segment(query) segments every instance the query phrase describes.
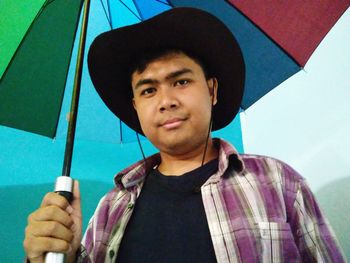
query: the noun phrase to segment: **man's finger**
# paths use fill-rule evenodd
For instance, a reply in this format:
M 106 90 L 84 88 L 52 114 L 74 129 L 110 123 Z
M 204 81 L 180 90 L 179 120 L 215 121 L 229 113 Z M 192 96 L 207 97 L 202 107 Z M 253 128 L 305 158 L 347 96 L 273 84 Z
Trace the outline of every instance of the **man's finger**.
M 55 221 L 60 223 L 68 227 L 69 229 L 73 223 L 73 221 L 69 214 L 68 214 L 66 210 L 61 210 L 63 209 L 54 205 L 50 205 L 50 206 L 43 207 L 39 209 L 33 213 L 28 217 L 28 221 L 29 223 L 33 222 L 42 221 Z
M 75 180 L 74 179 L 73 190 L 73 199 L 71 205 L 73 208 L 76 215 L 79 213 L 81 213 L 81 200 L 80 196 L 79 181 Z
M 51 193 L 47 193 L 43 199 L 41 206 L 42 207 L 53 205 L 57 206 L 63 209 L 64 210 L 66 209 L 68 213 L 72 212 L 73 209 L 71 208 L 69 203 L 67 199 L 64 197 L 58 194 L 59 193 L 49 192 Z
M 47 252 L 58 252 L 63 253 L 69 250 L 70 246 L 69 243 L 63 240 L 50 237 L 40 237 L 42 238 L 38 238 L 26 239 L 24 242 L 24 247 L 27 252 L 27 255 L 29 259 L 38 257 Z
M 57 222 L 53 221 L 48 221 L 46 222 L 34 222 L 26 228 L 26 234 L 30 236 L 39 237 L 51 237 L 64 240 L 68 242 L 71 242 L 74 236 L 71 230 L 65 226 Z

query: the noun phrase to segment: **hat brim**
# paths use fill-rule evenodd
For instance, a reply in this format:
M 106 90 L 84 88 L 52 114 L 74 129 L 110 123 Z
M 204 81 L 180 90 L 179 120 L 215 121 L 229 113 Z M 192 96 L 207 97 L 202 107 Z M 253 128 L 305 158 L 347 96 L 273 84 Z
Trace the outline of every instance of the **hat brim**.
M 174 8 L 143 22 L 103 33 L 96 38 L 90 47 L 88 58 L 88 67 L 92 81 L 99 95 L 110 110 L 119 118 L 131 128 L 143 135 L 136 112 L 132 104 L 132 92 L 130 71 L 133 61 L 141 56 L 147 50 L 159 48 L 172 48 L 187 51 L 199 57 L 217 80 L 219 85 L 217 98 L 218 102 L 213 109 L 213 130 L 221 129 L 231 122 L 239 110 L 244 90 L 245 70 L 244 62 L 240 47 L 229 29 L 216 17 L 204 11 L 193 8 Z

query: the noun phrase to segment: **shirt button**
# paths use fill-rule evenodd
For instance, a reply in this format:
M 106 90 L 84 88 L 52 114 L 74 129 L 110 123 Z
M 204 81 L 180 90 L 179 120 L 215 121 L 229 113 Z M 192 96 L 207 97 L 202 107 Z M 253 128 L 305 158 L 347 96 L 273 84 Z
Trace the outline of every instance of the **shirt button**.
M 115 254 L 114 250 L 110 250 L 109 253 L 110 258 L 113 258 Z
M 134 207 L 134 203 L 129 203 L 127 207 L 130 209 Z

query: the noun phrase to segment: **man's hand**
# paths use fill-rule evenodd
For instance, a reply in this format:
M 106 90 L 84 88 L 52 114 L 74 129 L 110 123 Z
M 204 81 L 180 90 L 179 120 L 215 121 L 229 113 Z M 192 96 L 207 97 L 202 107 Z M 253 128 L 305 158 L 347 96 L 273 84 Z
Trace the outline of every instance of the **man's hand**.
M 71 204 L 62 196 L 56 193 L 49 193 L 45 196 L 39 209 L 38 209 L 28 216 L 28 224 L 25 231 L 25 238 L 23 243 L 26 254 L 31 263 L 40 263 L 44 262 L 45 254 L 48 252 L 53 252 L 66 253 L 68 262 L 73 262 L 75 259 L 75 254 L 80 245 L 82 236 L 82 220 L 80 194 L 78 181 L 74 181 L 73 200 Z

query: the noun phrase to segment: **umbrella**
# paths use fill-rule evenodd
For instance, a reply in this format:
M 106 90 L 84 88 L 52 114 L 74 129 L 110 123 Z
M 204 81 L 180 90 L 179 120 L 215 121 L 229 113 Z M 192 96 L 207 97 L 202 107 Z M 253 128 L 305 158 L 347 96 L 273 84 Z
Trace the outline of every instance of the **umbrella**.
M 115 23 L 115 27 L 117 27 L 120 20 L 121 13 L 113 11 L 116 6 L 120 7 L 124 7 L 123 11 L 128 11 L 128 16 L 134 21 L 129 23 L 134 23 L 147 18 L 154 15 L 159 12 L 172 7 L 171 5 L 176 5 L 175 1 L 157 1 L 96 1 L 100 3 L 100 9 L 107 14 L 107 16 L 112 23 Z M 210 8 L 205 10 L 212 11 L 219 10 L 219 14 L 225 14 L 226 11 L 220 11 L 219 6 L 224 4 L 225 8 L 232 8 L 232 5 L 227 2 L 223 1 L 210 1 L 217 3 L 217 8 Z M 294 73 L 290 73 L 281 77 L 277 80 L 274 79 L 274 82 L 270 81 L 272 88 Z M 254 49 L 253 47 L 250 47 L 250 51 L 252 50 L 256 50 L 265 51 L 261 54 L 270 54 L 267 50 L 262 48 L 264 46 L 260 44 L 258 49 Z M 51 8 L 55 3 L 59 3 L 59 0 L 53 1 L 47 1 L 46 3 L 51 5 Z M 249 48 L 248 51 L 243 51 L 245 57 L 248 62 L 247 57 L 251 53 L 255 52 L 248 52 Z M 193 3 L 203 3 L 210 4 L 209 1 L 193 1 Z M 300 66 L 295 66 L 294 72 L 298 71 L 300 68 Z M 238 12 L 239 15 L 244 18 L 245 17 L 242 13 Z M 281 65 L 274 62 L 272 62 L 273 65 Z M 79 131 L 79 119 L 78 121 L 78 133 Z M 259 59 L 254 59 L 255 62 L 259 61 Z M 107 27 L 103 30 L 108 30 L 108 24 Z M 151 9 L 150 6 L 151 6 L 156 9 Z M 183 5 L 187 4 L 183 1 Z M 280 51 L 280 53 L 284 53 L 284 51 Z M 4 86 L 0 86 L 1 90 Z M 1 101 L 0 105 L 4 105 Z M 259 33 L 264 36 L 264 33 Z M 261 57 L 266 58 L 266 55 Z M 61 114 L 62 117 L 66 114 Z M 116 122 L 115 126 L 119 125 Z M 246 35 L 245 38 L 249 38 Z M 247 108 L 244 105 L 243 108 Z M 253 74 L 250 73 L 250 75 L 255 75 Z M 5 10 L 1 8 L 0 10 Z M 0 17 L 5 17 L 1 15 Z M 269 39 L 271 37 L 266 37 Z M 247 80 L 247 85 L 249 82 Z M 66 88 L 66 93 L 68 90 Z M 85 90 L 83 88 L 82 92 Z M 25 180 L 30 180 L 29 178 Z M 122 157 L 125 158 L 125 155 Z M 2 81 L 0 85 L 2 85 Z M 63 112 L 63 106 L 62 109 Z
M 100 1 L 111 29 L 120 26 L 116 23 L 119 13 L 114 12 L 116 5 L 123 5 L 134 17 L 134 22 L 138 22 L 170 8 L 180 6 L 190 6 L 200 8 L 210 12 L 222 19 L 234 33 L 243 50 L 243 54 L 247 65 L 246 91 L 242 103 L 242 109 L 246 109 L 264 95 L 303 67 L 311 54 L 327 32 L 349 5 L 350 1 L 331 1 L 325 2 L 321 5 L 312 1 L 291 1 L 283 3 L 278 1 L 263 2 L 219 1 L 210 1 L 206 0 L 198 1 L 189 0 L 169 1 L 144 1 L 140 0 L 128 1 Z M 20 25 L 21 31 L 11 38 L 7 35 L 13 36 L 14 19 L 10 19 L 2 33 L 2 39 L 11 39 L 5 42 L 5 55 L 0 65 L 0 123 L 7 126 L 22 129 L 51 137 L 55 137 L 62 101 L 69 61 L 73 45 L 74 35 L 77 30 L 78 19 L 84 0 L 71 2 L 59 0 L 35 0 L 29 9 L 26 3 L 13 3 L 7 2 L 2 9 L 4 14 L 18 7 L 27 10 L 25 16 L 30 17 Z M 43 38 L 43 33 L 49 34 L 49 38 Z M 76 84 L 79 88 L 79 72 Z M 120 123 L 120 135 L 123 127 Z M 23 34 L 29 26 L 30 30 Z M 85 49 L 81 48 L 82 56 Z M 76 110 L 72 110 L 73 117 Z M 54 77 L 51 76 L 54 68 Z M 35 18 L 32 22 L 30 18 Z
M 180 6 L 190 6 L 200 8 L 210 12 L 222 19 L 234 33 L 242 47 L 247 66 L 247 74 L 246 89 L 241 109 L 246 109 L 260 98 L 286 79 L 300 70 L 327 32 L 349 5 L 350 1 L 324 1 L 321 6 L 315 1 L 290 1 L 286 2 L 274 1 L 265 2 L 261 1 L 212 1 L 174 0 L 168 1 L 162 0 L 144 1 L 140 0 L 128 1 L 104 1 L 100 0 L 111 28 L 118 27 L 117 22 L 119 13 L 114 12 L 116 5 L 123 5 L 134 17 L 134 22 L 138 22 L 170 8 Z M 20 31 L 14 40 L 5 46 L 3 59 L 0 64 L 1 81 L 0 85 L 0 123 L 7 126 L 26 130 L 52 137 L 56 136 L 56 129 L 61 106 L 66 72 L 72 45 L 73 37 L 78 21 L 78 15 L 84 1 L 75 1 L 71 3 L 58 0 L 51 1 L 35 0 L 32 8 L 27 11 L 29 17 L 34 17 L 37 10 L 37 18 L 30 26 L 30 34 L 26 35 L 25 41 L 21 41 L 30 21 L 24 21 Z M 31 42 L 44 39 L 37 34 L 37 28 L 43 24 L 47 27 L 49 21 L 56 23 L 61 20 L 62 25 L 56 26 L 55 31 L 50 28 L 44 32 L 51 32 L 50 39 L 39 47 L 51 45 L 46 49 L 55 49 L 56 57 L 52 57 L 52 53 L 46 54 L 44 60 L 51 62 L 57 61 L 61 62 L 59 75 L 56 64 L 43 65 L 42 60 L 36 57 L 36 61 L 43 67 L 39 69 L 32 60 L 21 60 L 21 53 L 31 54 L 34 48 L 39 51 L 35 56 L 43 51 Z M 22 3 L 10 4 L 8 0 L 2 9 L 4 14 L 18 7 L 27 8 L 28 4 Z M 1 39 L 8 39 L 9 32 L 13 35 L 13 30 L 3 31 Z M 55 71 L 55 78 L 49 78 L 50 88 L 46 85 L 53 67 Z M 28 70 L 22 66 L 31 64 L 31 72 L 27 75 L 23 76 Z M 57 28 L 67 28 L 61 32 L 57 33 Z M 12 29 L 11 24 L 14 20 L 9 19 L 10 26 L 5 26 Z M 44 95 L 46 103 L 41 102 Z M 37 73 L 42 73 L 42 77 L 38 77 Z M 21 45 L 16 50 L 16 43 Z M 61 10 L 71 10 L 68 13 Z M 16 78 L 20 73 L 22 78 Z M 65 43 L 64 50 L 61 43 Z M 34 82 L 30 84 L 29 80 Z

